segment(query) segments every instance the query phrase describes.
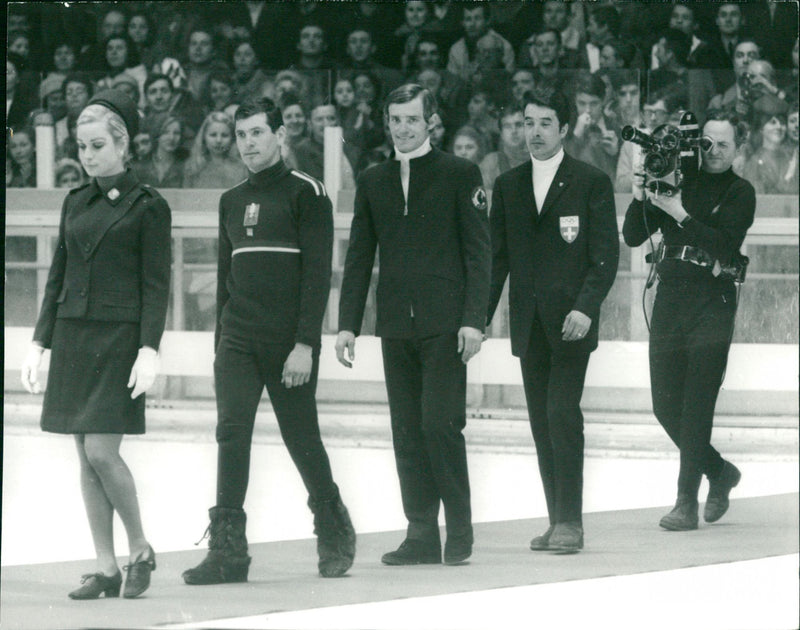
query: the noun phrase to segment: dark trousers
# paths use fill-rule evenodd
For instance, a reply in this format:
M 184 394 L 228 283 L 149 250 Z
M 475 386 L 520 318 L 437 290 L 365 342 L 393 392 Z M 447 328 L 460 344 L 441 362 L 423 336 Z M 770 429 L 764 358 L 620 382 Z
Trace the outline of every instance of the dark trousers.
M 539 469 L 551 524 L 567 522 L 582 522 L 582 503 L 584 448 L 583 417 L 580 407 L 586 372 L 590 354 L 582 352 L 574 354 L 554 353 L 551 349 L 538 316 L 533 323 L 528 351 L 521 359 L 521 365 L 530 422 L 537 453 Z
M 281 383 L 283 365 L 295 343 L 266 343 L 222 333 L 214 364 L 218 419 L 216 434 L 218 446 L 217 506 L 239 508 L 243 506 L 249 479 L 251 441 L 257 408 L 265 385 L 269 395 L 283 440 L 311 498 L 320 501 L 334 496 L 336 492 L 328 457 L 320 437 L 315 395 L 317 382 L 319 351 L 314 349 L 311 380 L 303 386 L 287 388 Z
M 715 405 L 727 362 L 731 333 L 735 315 L 735 288 L 732 282 L 711 284 L 660 284 L 653 309 L 649 345 L 651 388 L 654 412 L 658 420 L 680 451 L 680 471 L 678 481 L 678 493 L 696 499 L 703 473 L 712 479 L 721 473 L 723 462 L 721 455 L 710 445 Z
M 404 510 L 408 523 L 407 538 L 439 543 L 438 517 L 440 500 L 444 505 L 447 535 L 472 537 L 470 495 L 465 442 L 462 432 L 466 423 L 466 368 L 457 352 L 457 334 L 450 333 L 425 338 L 403 339 L 382 339 L 382 351 L 391 418 L 394 448 Z

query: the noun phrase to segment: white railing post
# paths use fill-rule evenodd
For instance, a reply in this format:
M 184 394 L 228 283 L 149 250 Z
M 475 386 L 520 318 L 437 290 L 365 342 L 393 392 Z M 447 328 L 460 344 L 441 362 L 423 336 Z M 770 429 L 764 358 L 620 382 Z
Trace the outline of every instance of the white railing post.
M 341 187 L 341 180 L 343 153 L 343 143 L 342 128 L 337 126 L 331 126 L 324 129 L 324 184 L 327 190 L 328 197 L 330 198 L 333 205 L 333 213 L 337 212 L 336 206 L 338 198 L 338 194 Z
M 55 134 L 54 125 L 38 123 L 35 127 L 36 165 L 36 184 L 37 188 L 46 188 L 50 189 L 55 188 Z

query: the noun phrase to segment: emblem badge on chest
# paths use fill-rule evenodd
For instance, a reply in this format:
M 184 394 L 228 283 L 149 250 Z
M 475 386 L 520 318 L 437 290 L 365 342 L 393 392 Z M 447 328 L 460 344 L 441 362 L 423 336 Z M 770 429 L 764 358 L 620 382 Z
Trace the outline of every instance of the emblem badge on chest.
M 569 244 L 575 241 L 579 233 L 580 227 L 579 216 L 566 216 L 559 218 L 560 233 L 564 241 Z
M 246 204 L 243 221 L 243 225 L 246 229 L 247 236 L 252 237 L 253 235 L 253 227 L 257 225 L 259 216 L 260 204 L 254 203 Z

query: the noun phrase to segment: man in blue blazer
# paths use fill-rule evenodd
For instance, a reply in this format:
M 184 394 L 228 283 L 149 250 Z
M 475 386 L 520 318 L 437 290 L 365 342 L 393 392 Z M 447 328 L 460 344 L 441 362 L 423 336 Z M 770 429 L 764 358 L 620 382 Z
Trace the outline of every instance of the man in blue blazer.
M 531 540 L 531 549 L 573 553 L 583 548 L 582 509 L 583 459 L 583 420 L 580 404 L 590 353 L 597 347 L 600 306 L 614 282 L 618 264 L 619 244 L 612 183 L 605 173 L 564 153 L 562 144 L 568 132 L 569 106 L 565 96 L 550 88 L 540 88 L 525 95 L 524 118 L 526 142 L 533 159 L 496 178 L 490 219 L 493 255 L 492 275 L 488 321 L 492 319 L 506 279 L 510 275 L 509 307 L 512 354 L 520 357 L 528 409 L 550 521 L 548 532 Z

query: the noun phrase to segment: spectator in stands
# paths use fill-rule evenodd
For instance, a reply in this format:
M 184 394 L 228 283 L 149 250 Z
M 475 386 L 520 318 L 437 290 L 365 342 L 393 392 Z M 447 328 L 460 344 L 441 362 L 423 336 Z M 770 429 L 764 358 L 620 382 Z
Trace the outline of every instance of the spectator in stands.
M 200 104 L 207 111 L 224 111 L 234 100 L 234 86 L 231 74 L 227 72 L 215 71 L 209 75 L 209 79 L 207 83 L 207 91 Z
M 377 62 L 374 58 L 376 50 L 372 33 L 359 25 L 349 30 L 346 43 L 346 58 L 342 67 L 353 70 L 367 70 L 377 77 L 382 86 L 381 99 L 403 82 L 403 74 L 395 69 L 387 67 Z
M 68 75 L 75 71 L 77 60 L 77 48 L 72 42 L 63 40 L 56 43 L 53 49 L 52 60 L 52 66 L 47 77 L 58 76 L 63 79 Z
M 489 35 L 489 39 L 483 40 L 487 42 L 494 41 L 501 49 L 501 56 L 502 64 L 507 72 L 514 72 L 514 52 L 511 44 L 500 35 L 490 28 L 490 21 L 489 6 L 482 2 L 463 3 L 462 24 L 465 35 L 454 44 L 449 50 L 447 69 L 465 81 L 471 82 L 478 67 L 478 41 Z
M 600 69 L 624 69 L 631 68 L 637 53 L 636 47 L 632 43 L 618 39 L 614 39 L 606 42 L 600 49 L 599 64 Z
M 575 55 L 581 49 L 582 36 L 580 30 L 573 25 L 570 21 L 569 9 L 570 5 L 560 0 L 545 0 L 542 12 L 542 30 L 554 30 L 560 34 L 560 50 L 562 57 L 569 55 Z
M 429 120 L 430 132 L 430 138 L 431 146 L 441 150 L 443 150 L 446 133 L 446 129 L 442 117 L 440 113 L 434 112 Z
M 188 150 L 191 145 L 196 133 L 204 118 L 204 113 L 202 107 L 186 89 L 174 89 L 171 80 L 165 75 L 153 73 L 149 75 L 145 83 L 145 120 L 168 113 L 181 119 L 184 136 L 182 146 Z
M 577 118 L 565 141 L 565 147 L 568 153 L 578 159 L 593 165 L 607 173 L 613 182 L 619 151 L 619 130 L 614 128 L 604 115 L 604 107 L 606 99 L 606 86 L 602 79 L 594 74 L 583 74 L 578 77 L 575 88 L 575 105 L 577 112 Z
M 743 28 L 743 19 L 741 7 L 737 2 L 722 2 L 716 6 L 715 23 L 716 29 L 709 42 L 710 62 L 714 71 L 716 92 L 722 92 L 731 82 L 730 71 L 732 67 L 736 72 L 736 62 L 735 55 L 738 45 L 744 37 Z
M 773 96 L 785 101 L 787 97 L 787 93 L 779 87 L 776 72 L 771 62 L 764 59 L 758 59 L 750 63 L 748 73 L 750 85 L 751 96 L 755 105 L 761 97 L 766 95 Z M 797 84 L 793 87 L 796 94 Z
M 471 126 L 467 125 L 457 130 L 453 137 L 452 152 L 455 156 L 466 159 L 476 164 L 480 163 L 486 154 L 486 146 L 484 136 Z
M 755 37 L 762 50 L 762 58 L 766 59 L 778 70 L 791 68 L 791 53 L 792 47 L 798 36 L 798 2 L 788 2 L 764 1 L 745 3 L 742 7 L 748 32 Z
M 127 33 L 129 38 L 133 42 L 140 60 L 149 73 L 164 54 L 164 52 L 157 44 L 157 30 L 148 12 L 144 11 L 139 11 L 131 14 L 127 26 Z
M 293 94 L 304 103 L 309 103 L 309 88 L 305 77 L 297 71 L 288 69 L 278 72 L 275 78 L 275 87 L 277 100 L 283 99 L 285 94 L 289 93 Z
M 708 43 L 697 36 L 698 25 L 695 13 L 695 5 L 687 3 L 680 3 L 676 2 L 673 6 L 670 16 L 668 27 L 672 29 L 676 29 L 681 31 L 691 38 L 689 52 L 686 57 L 686 65 L 691 68 L 713 68 L 718 59 L 714 55 Z M 651 50 L 650 59 L 650 69 L 655 70 L 661 66 L 657 55 L 659 42 L 655 42 Z
M 209 114 L 201 125 L 186 164 L 184 183 L 184 188 L 229 189 L 247 179 L 248 171 L 240 157 L 234 141 L 234 121 L 227 114 L 217 111 Z
M 127 16 L 121 5 L 116 3 L 108 9 L 99 22 L 96 39 L 83 45 L 80 52 L 80 62 L 78 66 L 82 71 L 103 71 L 106 67 L 106 49 L 105 44 L 109 38 L 116 36 L 122 36 L 126 35 Z
M 753 125 L 748 141 L 750 154 L 743 167 L 742 176 L 750 182 L 758 194 L 779 194 L 787 192 L 785 178 L 791 158 L 784 145 L 787 129 L 787 118 L 788 106 L 785 101 L 773 96 L 766 96 L 761 98 L 754 104 Z
M 233 87 L 233 101 L 240 103 L 261 93 L 265 83 L 269 80 L 264 71 L 260 68 L 254 44 L 251 40 L 242 40 L 234 45 L 230 64 L 233 69 L 232 79 Z M 220 75 L 216 71 L 213 75 Z M 212 74 L 208 76 L 210 82 Z
M 82 73 L 74 73 L 67 76 L 62 84 L 63 95 L 66 111 L 66 115 L 55 120 L 55 138 L 58 155 L 62 153 L 64 143 L 70 135 L 69 127 L 74 125 L 79 114 L 87 104 L 93 93 L 93 85 L 88 76 Z
M 154 148 L 149 159 L 140 165 L 136 170 L 141 182 L 157 188 L 179 188 L 183 186 L 186 152 L 181 145 L 183 123 L 178 117 L 168 114 L 162 114 L 148 121 L 148 129 L 151 136 Z
M 311 110 L 309 127 L 310 135 L 294 145 L 294 152 L 298 169 L 320 180 L 324 179 L 324 128 L 331 126 L 338 126 L 339 122 L 335 105 L 328 103 L 322 103 L 317 105 Z M 358 155 L 350 151 L 349 147 L 345 146 L 345 157 L 342 161 L 341 188 L 351 189 L 355 187 L 354 173 L 351 164 L 357 163 Z M 356 156 L 352 163 L 348 154 Z
M 72 189 L 83 185 L 86 181 L 83 170 L 79 162 L 69 158 L 62 158 L 56 163 L 55 170 L 55 184 L 57 188 L 63 188 Z
M 467 104 L 467 124 L 475 129 L 483 135 L 487 146 L 493 150 L 497 147 L 497 143 L 499 138 L 499 127 L 496 115 L 496 106 L 495 95 L 487 88 L 481 85 L 479 85 L 473 88 L 470 98 Z
M 357 143 L 360 141 L 359 134 L 363 127 L 364 123 L 364 116 L 357 110 L 356 103 L 355 91 L 352 80 L 347 76 L 343 76 L 338 79 L 334 85 L 333 95 L 338 117 L 343 130 L 343 138 L 345 142 L 352 142 Z
M 503 109 L 500 116 L 500 137 L 498 149 L 486 155 L 480 164 L 481 173 L 485 187 L 490 189 L 494 187 L 495 180 L 500 174 L 529 160 L 530 156 L 525 141 L 523 112 L 520 101 L 515 101 Z
M 600 67 L 600 53 L 603 46 L 619 38 L 620 32 L 620 16 L 614 6 L 606 5 L 599 5 L 590 9 L 586 30 L 589 39 L 582 52 L 583 57 L 580 63 L 581 67 L 587 68 L 594 74 Z
M 66 114 L 66 106 L 64 100 L 63 88 L 64 78 L 58 75 L 49 75 L 39 84 L 39 102 L 43 108 L 50 112 L 54 121 L 63 118 Z
M 750 114 L 752 102 L 749 71 L 751 63 L 760 59 L 760 50 L 756 42 L 751 39 L 743 39 L 736 44 L 733 54 L 733 68 L 736 82 L 723 92 L 718 94 L 712 98 L 708 105 L 708 109 L 734 111 L 743 119 L 746 119 Z M 738 6 L 729 4 L 725 6 L 734 6 L 738 12 Z
M 283 160 L 291 168 L 298 168 L 294 152 L 295 145 L 307 137 L 307 115 L 302 103 L 297 94 L 293 92 L 284 93 L 278 104 L 281 110 L 283 122 L 286 129 L 286 139 L 281 148 Z
M 153 150 L 151 134 L 146 130 L 140 130 L 134 137 L 131 144 L 132 150 L 132 165 L 138 173 L 138 167 L 146 162 L 150 159 Z
M 420 37 L 414 52 L 412 68 L 410 68 L 409 81 L 420 84 L 427 83 L 426 87 L 433 90 L 439 108 L 443 110 L 447 119 L 453 119 L 458 109 L 463 107 L 468 97 L 468 85 L 461 78 L 444 68 L 439 40 L 437 36 L 428 34 Z M 429 73 L 436 72 L 436 78 Z M 435 81 L 435 89 L 430 88 Z
M 24 31 L 13 31 L 8 33 L 8 40 L 7 51 L 19 55 L 26 69 L 35 69 L 31 62 L 31 57 L 30 38 L 28 33 Z
M 8 140 L 7 153 L 7 159 L 10 167 L 11 179 L 7 186 L 14 188 L 36 187 L 35 135 L 32 129 L 27 127 L 14 130 Z
M 511 77 L 511 94 L 516 104 L 522 104 L 525 93 L 534 89 L 535 85 L 535 77 L 532 69 L 522 68 L 515 71 Z
M 534 80 L 537 86 L 546 84 L 561 89 L 564 83 L 569 80 L 568 75 L 577 67 L 578 61 L 576 52 L 572 50 L 565 51 L 561 43 L 558 31 L 551 28 L 544 27 L 533 34 L 526 42 L 528 56 L 534 70 Z M 527 62 L 523 64 L 528 67 Z
M 404 7 L 404 23 L 395 30 L 392 45 L 392 49 L 400 51 L 400 57 L 397 62 L 402 72 L 407 75 L 411 69 L 417 44 L 422 37 L 437 32 L 437 27 L 428 23 L 430 19 L 429 3 L 416 0 L 406 0 Z
M 606 73 L 613 96 L 611 101 L 606 104 L 606 117 L 612 117 L 616 120 L 614 127 L 620 129 L 627 124 L 637 127 L 641 124 L 640 82 L 641 78 L 639 72 L 635 70 L 619 70 Z
M 659 68 L 650 72 L 649 77 L 649 89 L 658 91 L 674 85 L 675 89 L 685 91 L 689 110 L 695 114 L 701 126 L 705 123 L 705 113 L 711 100 L 715 94 L 713 76 L 709 69 L 688 67 L 688 58 L 691 45 L 690 36 L 681 30 L 670 28 L 663 32 L 656 45 L 656 52 L 659 63 Z
M 357 146 L 362 150 L 374 149 L 384 141 L 383 120 L 379 97 L 382 91 L 381 85 L 378 77 L 367 71 L 357 71 L 352 77 L 356 107 L 361 123 L 359 127 Z M 351 154 L 351 163 L 355 163 L 355 155 Z
M 136 103 L 139 103 L 141 98 L 139 84 L 136 78 L 126 72 L 123 72 L 116 76 L 111 82 L 111 88 L 122 91 L 123 92 Z
M 800 116 L 798 113 L 798 101 L 794 100 L 788 105 L 787 130 L 784 146 L 789 159 L 785 172 L 782 175 L 783 182 L 782 183 L 783 191 L 787 194 L 797 195 L 799 191 L 798 186 L 800 179 L 800 157 L 797 152 L 800 147 Z
M 309 87 L 311 100 L 321 100 L 329 96 L 331 91 L 330 76 L 330 71 L 338 68 L 338 64 L 334 61 L 328 53 L 328 44 L 326 38 L 326 33 L 320 24 L 310 23 L 303 26 L 300 31 L 296 47 L 298 52 L 297 61 L 289 67 L 304 76 Z
M 191 29 L 186 49 L 186 62 L 182 64 L 186 75 L 186 88 L 196 101 L 201 99 L 211 72 L 217 70 L 229 70 L 226 64 L 218 59 L 213 32 L 209 27 L 199 25 Z
M 106 40 L 103 47 L 105 64 L 103 70 L 105 74 L 97 83 L 97 90 L 113 88 L 114 79 L 123 72 L 135 78 L 139 86 L 138 93 L 143 94 L 148 74 L 146 69 L 139 59 L 137 50 L 135 45 L 126 34 L 112 36 Z M 137 102 L 138 107 L 144 107 L 145 103 L 143 99 Z

